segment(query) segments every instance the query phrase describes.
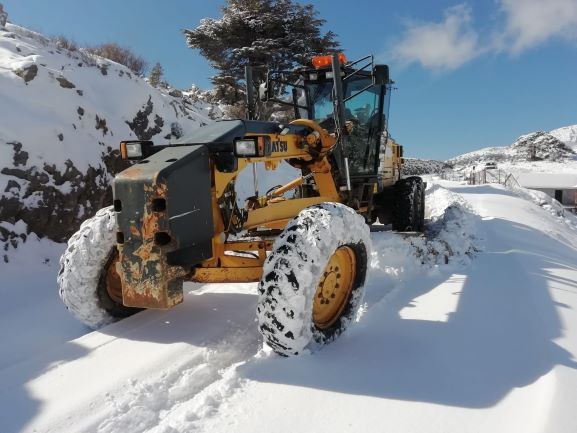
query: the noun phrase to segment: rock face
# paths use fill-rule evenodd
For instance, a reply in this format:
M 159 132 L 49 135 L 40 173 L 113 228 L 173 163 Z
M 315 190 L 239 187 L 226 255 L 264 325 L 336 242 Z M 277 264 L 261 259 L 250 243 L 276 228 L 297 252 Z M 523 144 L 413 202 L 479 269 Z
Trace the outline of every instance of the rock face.
M 78 227 L 81 221 L 112 201 L 110 187 L 110 177 L 125 168 L 125 162 L 120 159 L 117 151 L 110 148 L 103 149 L 101 160 L 103 164 L 95 166 L 89 165 L 84 172 L 79 171 L 69 159 L 64 161 L 64 167 L 58 167 L 54 164 L 45 164 L 41 167 L 27 165 L 28 153 L 22 150 L 22 144 L 17 142 L 7 143 L 14 148 L 13 167 L 5 167 L 0 170 L 0 174 L 10 177 L 0 199 L 0 221 L 16 224 L 20 220 L 26 223 L 29 231 L 59 242 L 65 241 Z
M 9 23 L 3 29 L 0 22 L 0 130 L 0 261 L 9 261 L 10 252 L 26 239 L 31 232 L 61 243 L 78 229 L 81 222 L 112 201 L 110 186 L 114 175 L 127 166 L 119 157 L 118 144 L 122 139 L 146 139 L 161 143 L 192 131 L 202 125 L 212 122 L 214 107 L 201 101 L 193 100 L 189 93 L 183 92 L 170 96 L 167 91 L 155 89 L 121 65 L 78 51 L 68 51 L 57 46 L 43 36 Z

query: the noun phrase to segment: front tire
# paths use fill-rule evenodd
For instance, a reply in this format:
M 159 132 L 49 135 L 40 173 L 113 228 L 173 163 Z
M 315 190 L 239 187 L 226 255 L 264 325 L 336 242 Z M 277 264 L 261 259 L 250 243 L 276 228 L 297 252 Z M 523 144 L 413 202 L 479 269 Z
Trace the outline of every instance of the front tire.
M 118 253 L 116 247 L 116 237 L 117 227 L 114 212 L 112 206 L 99 210 L 95 216 L 83 222 L 80 228 L 68 241 L 68 246 L 60 260 L 60 269 L 58 277 L 59 294 L 66 307 L 74 317 L 91 328 L 96 329 L 137 312 L 142 309 L 123 306 L 121 302 L 122 295 L 119 276 L 115 273 L 115 264 L 118 258 Z
M 297 355 L 306 349 L 313 350 L 322 345 L 332 341 L 345 331 L 356 316 L 362 300 L 370 247 L 369 229 L 362 217 L 349 207 L 336 203 L 324 203 L 303 210 L 288 225 L 276 241 L 263 269 L 263 277 L 259 285 L 259 298 L 257 310 L 260 331 L 268 345 L 278 354 L 286 356 Z

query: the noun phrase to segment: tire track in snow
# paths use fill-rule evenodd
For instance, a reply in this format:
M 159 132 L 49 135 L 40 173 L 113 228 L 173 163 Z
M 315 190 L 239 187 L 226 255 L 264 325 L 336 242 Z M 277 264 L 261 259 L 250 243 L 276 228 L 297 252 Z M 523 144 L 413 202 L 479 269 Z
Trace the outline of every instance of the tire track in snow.
M 106 394 L 106 406 L 111 409 L 112 414 L 98 426 L 97 433 L 133 433 L 148 432 L 169 433 L 194 431 L 197 421 L 216 412 L 224 397 L 231 394 L 242 384 L 242 380 L 235 374 L 235 366 L 252 357 L 260 347 L 260 339 L 256 331 L 252 332 L 242 329 L 238 329 L 228 334 L 226 338 L 211 346 L 193 354 L 190 358 L 165 370 L 157 378 L 146 380 L 133 378 L 129 380 L 121 395 Z

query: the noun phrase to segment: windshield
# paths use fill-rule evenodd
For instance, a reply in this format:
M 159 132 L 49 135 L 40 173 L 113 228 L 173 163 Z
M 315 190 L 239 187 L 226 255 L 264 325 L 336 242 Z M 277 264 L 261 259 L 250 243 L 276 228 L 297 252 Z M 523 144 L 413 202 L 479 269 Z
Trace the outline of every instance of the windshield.
M 351 123 L 352 129 L 348 137 L 348 149 L 351 174 L 365 174 L 374 173 L 377 154 L 380 141 L 380 134 L 379 127 L 384 128 L 386 124 L 384 116 L 380 110 L 379 103 L 381 86 L 371 85 L 372 81 L 371 77 L 359 77 L 343 82 L 343 93 L 345 99 L 350 98 L 345 103 L 345 120 Z M 333 115 L 333 100 L 332 96 L 333 84 L 332 80 L 318 83 L 307 83 L 307 88 L 310 105 L 310 117 L 330 132 L 335 132 L 335 123 Z

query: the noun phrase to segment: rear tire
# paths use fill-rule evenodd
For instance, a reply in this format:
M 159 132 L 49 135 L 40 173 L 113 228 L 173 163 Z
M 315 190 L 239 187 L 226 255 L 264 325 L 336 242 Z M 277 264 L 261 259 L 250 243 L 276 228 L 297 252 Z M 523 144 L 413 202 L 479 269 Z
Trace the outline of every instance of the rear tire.
M 121 304 L 117 287 L 115 292 L 108 287 L 109 276 L 108 272 L 114 264 L 117 255 L 116 244 L 116 235 L 117 227 L 114 212 L 112 207 L 100 209 L 93 218 L 86 220 L 68 242 L 68 246 L 60 260 L 60 271 L 58 276 L 59 294 L 66 307 L 74 317 L 91 328 L 96 329 L 120 319 L 132 315 L 142 309 L 127 307 Z
M 362 301 L 370 247 L 369 229 L 362 217 L 349 207 L 336 203 L 324 203 L 303 210 L 291 221 L 275 242 L 271 253 L 265 262 L 262 279 L 259 285 L 259 298 L 257 309 L 259 329 L 268 345 L 277 353 L 284 356 L 297 355 L 306 349 L 313 350 L 333 340 L 343 333 L 355 318 Z
M 392 226 L 393 230 L 403 232 L 422 232 L 424 228 L 425 190 L 425 185 L 420 177 L 412 176 L 398 181 L 395 185 L 395 191 L 393 205 Z

